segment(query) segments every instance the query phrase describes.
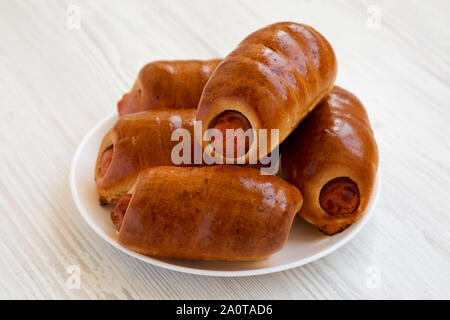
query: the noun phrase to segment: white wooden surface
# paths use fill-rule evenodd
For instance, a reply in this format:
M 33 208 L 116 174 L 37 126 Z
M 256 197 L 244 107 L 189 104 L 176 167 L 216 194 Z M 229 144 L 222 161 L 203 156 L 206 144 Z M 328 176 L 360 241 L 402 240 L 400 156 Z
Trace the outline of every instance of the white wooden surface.
M 450 1 L 160 1 L 16 1 L 0 0 L 0 298 L 101 298 L 123 299 L 136 298 L 276 299 L 402 298 L 450 298 L 450 75 Z M 140 67 L 151 60 L 224 57 L 247 34 L 267 24 L 284 20 L 309 23 L 324 34 L 334 46 L 339 62 L 338 83 L 356 93 L 366 105 L 376 132 L 380 151 L 383 182 L 382 195 L 374 217 L 363 231 L 347 245 L 329 256 L 311 264 L 276 274 L 243 278 L 212 278 L 172 272 L 142 263 L 121 253 L 104 242 L 84 223 L 72 200 L 69 185 L 69 169 L 75 149 L 88 130 L 114 110 L 116 102 L 131 85 Z M 67 267 L 77 265 L 81 271 L 81 289 L 67 287 Z M 81 12 L 80 29 L 73 29 L 73 24 L 77 8 Z

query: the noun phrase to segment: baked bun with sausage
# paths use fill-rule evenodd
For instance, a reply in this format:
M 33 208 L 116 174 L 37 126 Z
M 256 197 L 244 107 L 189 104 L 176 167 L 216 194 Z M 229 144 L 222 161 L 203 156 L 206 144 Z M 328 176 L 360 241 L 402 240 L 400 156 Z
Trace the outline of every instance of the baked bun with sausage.
M 220 59 L 212 60 L 188 60 L 166 61 L 158 61 L 152 62 L 144 66 L 140 71 L 133 87 L 129 93 L 126 93 L 118 103 L 118 110 L 119 116 L 132 113 L 148 110 L 177 109 L 196 109 L 203 89 L 207 81 L 216 67 L 220 63 Z
M 187 129 L 192 137 L 194 130 L 195 112 L 194 108 L 184 110 L 153 110 L 127 115 L 119 119 L 114 126 L 106 135 L 101 144 L 95 167 L 95 181 L 101 204 L 115 204 L 130 188 L 134 183 L 140 171 L 148 167 L 173 164 L 171 157 L 173 147 L 180 142 L 171 140 L 172 132 L 178 128 Z M 192 140 L 191 158 L 189 163 L 193 163 L 193 137 Z
M 295 215 L 302 205 L 302 197 L 299 190 L 276 176 L 262 175 L 258 169 L 228 165 L 197 167 L 179 167 L 171 166 L 150 168 L 140 173 L 134 188 L 120 200 L 112 213 L 112 219 L 118 230 L 118 241 L 124 246 L 141 254 L 160 257 L 208 260 L 253 261 L 265 259 L 281 249 L 286 242 Z
M 247 136 L 248 145 L 238 153 L 235 147 L 234 156 L 223 152 L 224 158 L 232 163 L 252 159 L 260 159 L 275 149 L 298 125 L 301 121 L 331 90 L 336 77 L 337 65 L 335 54 L 329 42 L 318 32 L 309 26 L 292 22 L 281 22 L 270 25 L 251 34 L 240 43 L 236 49 L 229 54 L 215 70 L 205 86 L 198 107 L 197 119 L 202 121 L 203 132 L 196 139 L 201 141 L 207 129 L 215 128 L 223 132 L 223 151 L 227 149 L 225 145 L 235 138 L 226 134 L 226 129 L 253 129 L 254 134 L 258 134 L 259 129 L 267 129 L 268 148 L 259 153 L 257 139 Z M 279 139 L 271 139 L 271 129 L 279 129 Z M 204 141 L 203 146 L 206 152 L 211 145 Z
M 304 204 L 298 215 L 314 225 L 324 234 L 332 235 L 343 230 L 356 221 L 361 218 L 368 204 L 373 190 L 378 164 L 378 150 L 366 111 L 359 99 L 349 92 L 339 87 L 335 87 L 323 102 L 319 104 L 286 141 L 281 147 L 281 163 L 283 172 L 287 180 L 299 188 L 304 198 Z

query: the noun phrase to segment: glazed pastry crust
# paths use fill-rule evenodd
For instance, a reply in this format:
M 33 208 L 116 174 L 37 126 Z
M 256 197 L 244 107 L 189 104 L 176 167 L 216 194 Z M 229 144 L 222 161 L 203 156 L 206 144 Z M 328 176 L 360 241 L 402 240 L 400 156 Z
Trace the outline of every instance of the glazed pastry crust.
M 360 219 L 367 206 L 373 190 L 378 164 L 378 150 L 366 111 L 359 99 L 349 92 L 336 86 L 329 95 L 300 125 L 281 147 L 281 163 L 286 180 L 298 187 L 302 192 L 304 199 L 304 203 L 299 215 L 314 225 L 325 234 L 330 235 L 340 232 L 356 221 Z M 355 213 L 338 217 L 327 214 L 320 206 L 319 199 L 321 189 L 328 181 L 340 177 L 348 177 L 357 184 L 360 196 L 360 205 Z
M 265 259 L 282 248 L 286 241 L 295 215 L 302 205 L 302 197 L 298 189 L 275 176 L 261 175 L 258 169 L 228 165 L 200 167 L 156 167 L 143 171 L 139 176 L 128 208 L 125 214 L 119 234 L 119 242 L 127 248 L 146 255 L 170 258 L 183 258 L 187 259 L 248 261 Z
M 270 143 L 270 129 L 279 129 L 279 141 L 274 141 L 269 147 L 268 154 L 297 127 L 300 122 L 332 88 L 337 72 L 336 58 L 332 47 L 322 35 L 310 26 L 289 22 L 282 22 L 270 25 L 253 33 L 243 40 L 236 49 L 227 56 L 214 72 L 205 87 L 198 107 L 197 120 L 203 120 L 203 133 L 220 113 L 227 110 L 233 110 L 241 112 L 247 118 L 254 129 L 267 129 Z M 259 154 L 257 144 L 253 144 L 247 154 L 243 156 L 248 161 L 250 154 Z M 199 142 L 201 137 L 197 137 Z
M 95 169 L 95 176 L 96 186 L 101 204 L 115 204 L 130 188 L 135 182 L 140 171 L 149 167 L 163 165 L 172 165 L 171 155 L 172 149 L 179 141 L 171 141 L 171 133 L 178 128 L 186 128 L 193 138 L 195 112 L 194 108 L 185 110 L 154 110 L 127 115 L 119 119 L 113 128 L 105 136 L 100 147 Z M 103 152 L 112 145 L 114 146 L 111 164 L 104 175 L 100 176 L 100 165 Z M 193 148 L 190 153 L 193 155 Z
M 158 61 L 152 62 L 144 66 L 140 71 L 131 92 L 141 91 L 141 93 L 139 105 L 136 112 L 148 110 L 182 109 L 196 109 L 203 89 L 210 76 L 222 59 L 214 59 L 212 60 L 187 60 L 165 61 Z M 120 102 L 118 107 L 121 115 Z

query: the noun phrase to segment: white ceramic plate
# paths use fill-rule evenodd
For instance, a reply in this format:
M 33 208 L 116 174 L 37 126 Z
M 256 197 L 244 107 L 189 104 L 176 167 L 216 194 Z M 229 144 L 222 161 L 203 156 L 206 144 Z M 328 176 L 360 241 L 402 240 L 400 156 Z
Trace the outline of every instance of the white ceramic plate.
M 283 249 L 266 260 L 258 262 L 236 262 L 202 261 L 152 258 L 131 251 L 123 247 L 118 243 L 115 229 L 110 219 L 111 206 L 101 207 L 99 203 L 94 181 L 94 168 L 99 147 L 104 136 L 117 120 L 117 116 L 113 114 L 94 127 L 85 137 L 77 149 L 72 163 L 70 181 L 73 198 L 82 216 L 89 226 L 101 237 L 115 247 L 133 257 L 154 265 L 172 270 L 195 274 L 214 276 L 247 276 L 271 273 L 289 269 L 314 261 L 334 251 L 343 245 L 358 233 L 367 222 L 372 214 L 380 192 L 380 178 L 378 174 L 372 198 L 362 219 L 355 223 L 344 231 L 331 237 L 324 236 L 311 225 L 296 217 L 287 242 Z

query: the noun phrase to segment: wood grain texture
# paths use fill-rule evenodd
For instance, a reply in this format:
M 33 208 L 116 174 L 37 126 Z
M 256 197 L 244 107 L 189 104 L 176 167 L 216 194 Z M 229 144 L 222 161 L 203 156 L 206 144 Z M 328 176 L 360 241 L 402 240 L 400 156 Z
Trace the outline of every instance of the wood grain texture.
M 65 298 L 157 299 L 176 298 L 236 299 L 245 298 L 277 299 L 408 298 L 450 298 L 450 208 L 448 199 L 450 188 L 450 108 L 450 24 L 447 16 L 450 6 L 448 1 L 157 1 L 55 1 L 14 1 L 0 0 L 0 198 L 0 298 Z M 249 33 L 267 24 L 283 20 L 290 20 L 310 24 L 323 33 L 335 48 L 339 67 L 337 83 L 355 93 L 367 107 L 378 140 L 383 182 L 381 198 L 373 218 L 360 234 L 344 247 L 319 261 L 287 271 L 263 276 L 239 278 L 219 278 L 188 275 L 151 266 L 123 254 L 100 239 L 81 218 L 72 200 L 69 185 L 69 173 L 72 157 L 78 144 L 91 127 L 115 110 L 116 102 L 131 86 L 140 67 L 154 59 L 205 59 L 225 56 Z M 67 8 L 73 4 L 81 8 L 81 28 L 73 31 L 67 27 Z M 66 267 L 77 264 L 81 270 L 81 289 L 68 289 Z M 380 270 L 380 286 L 371 286 L 371 269 Z M 380 26 L 375 22 L 378 10 L 381 14 Z

